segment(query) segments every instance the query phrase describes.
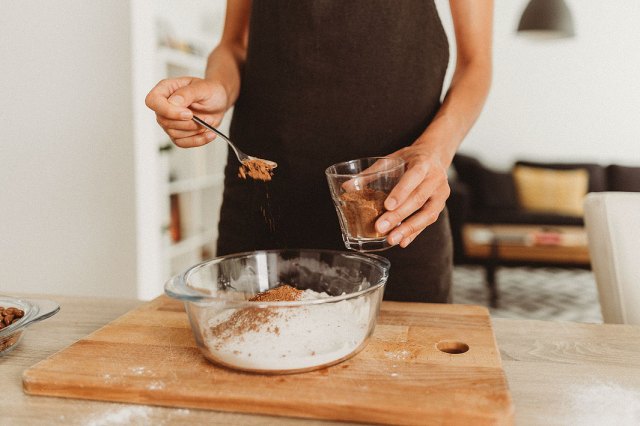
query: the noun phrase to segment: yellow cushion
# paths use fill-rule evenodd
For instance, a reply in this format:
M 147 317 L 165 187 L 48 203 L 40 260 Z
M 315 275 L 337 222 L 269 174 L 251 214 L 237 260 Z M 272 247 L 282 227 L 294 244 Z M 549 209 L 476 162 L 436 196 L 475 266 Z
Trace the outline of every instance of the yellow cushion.
M 514 179 L 521 208 L 533 211 L 578 216 L 583 216 L 583 200 L 588 190 L 588 172 L 584 169 L 560 170 L 522 166 L 515 166 L 513 172 Z

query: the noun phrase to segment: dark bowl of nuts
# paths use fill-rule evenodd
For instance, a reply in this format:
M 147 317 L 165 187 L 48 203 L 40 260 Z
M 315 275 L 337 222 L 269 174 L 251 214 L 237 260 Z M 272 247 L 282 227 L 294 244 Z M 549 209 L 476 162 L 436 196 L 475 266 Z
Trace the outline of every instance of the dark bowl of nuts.
M 14 349 L 20 341 L 23 335 L 25 328 L 33 323 L 50 317 L 59 311 L 60 307 L 57 303 L 48 300 L 24 299 L 0 295 L 0 356 L 4 355 Z

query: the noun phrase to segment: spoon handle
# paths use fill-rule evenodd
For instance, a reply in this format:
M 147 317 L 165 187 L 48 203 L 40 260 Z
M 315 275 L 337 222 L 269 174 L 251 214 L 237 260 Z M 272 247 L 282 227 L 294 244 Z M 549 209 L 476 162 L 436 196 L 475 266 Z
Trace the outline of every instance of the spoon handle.
M 239 161 L 242 162 L 249 158 L 248 156 L 239 150 L 230 140 L 226 135 L 214 127 L 210 125 L 200 118 L 194 115 L 192 118 L 193 121 L 211 131 L 215 133 L 224 139 L 234 151 Z
M 229 143 L 231 143 L 228 137 L 227 137 L 220 131 L 214 127 L 210 125 L 200 118 L 196 116 L 193 116 L 192 119 L 198 124 L 212 131 L 223 138 L 224 139 Z

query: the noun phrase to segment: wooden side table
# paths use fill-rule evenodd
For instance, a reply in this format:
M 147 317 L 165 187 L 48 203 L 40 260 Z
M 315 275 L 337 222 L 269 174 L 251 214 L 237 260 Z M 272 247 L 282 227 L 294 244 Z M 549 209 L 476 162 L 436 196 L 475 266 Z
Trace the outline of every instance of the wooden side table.
M 579 226 L 552 226 L 521 225 L 499 224 L 494 225 L 482 224 L 466 224 L 463 229 L 463 238 L 465 255 L 481 264 L 485 267 L 486 282 L 490 293 L 490 303 L 491 307 L 497 307 L 499 296 L 496 279 L 496 270 L 498 266 L 548 266 L 590 268 L 590 262 L 586 230 Z

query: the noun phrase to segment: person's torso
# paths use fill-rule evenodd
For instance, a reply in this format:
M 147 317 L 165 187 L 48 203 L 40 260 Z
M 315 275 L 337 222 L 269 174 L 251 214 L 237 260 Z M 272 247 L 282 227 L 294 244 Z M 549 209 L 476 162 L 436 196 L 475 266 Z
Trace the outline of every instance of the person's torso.
M 241 92 L 235 107 L 231 130 L 232 138 L 246 153 L 278 162 L 274 178 L 268 185 L 273 219 L 289 241 L 305 241 L 309 232 L 328 238 L 326 244 L 316 241 L 317 246 L 327 246 L 340 235 L 323 170 L 333 163 L 369 156 L 386 155 L 412 143 L 422 133 L 438 110 L 449 54 L 448 43 L 433 1 L 427 0 L 294 0 L 253 0 L 247 58 L 242 73 Z M 227 197 L 244 197 L 248 188 L 236 181 L 237 163 L 231 156 L 227 170 Z
M 247 152 L 275 160 L 286 168 L 294 161 L 321 161 L 325 167 L 335 162 L 373 155 L 384 155 L 412 143 L 426 127 L 438 110 L 449 54 L 448 43 L 433 1 L 425 0 L 370 0 L 354 1 L 332 0 L 253 0 L 247 60 L 242 73 L 241 93 L 236 106 L 232 130 L 235 138 Z

